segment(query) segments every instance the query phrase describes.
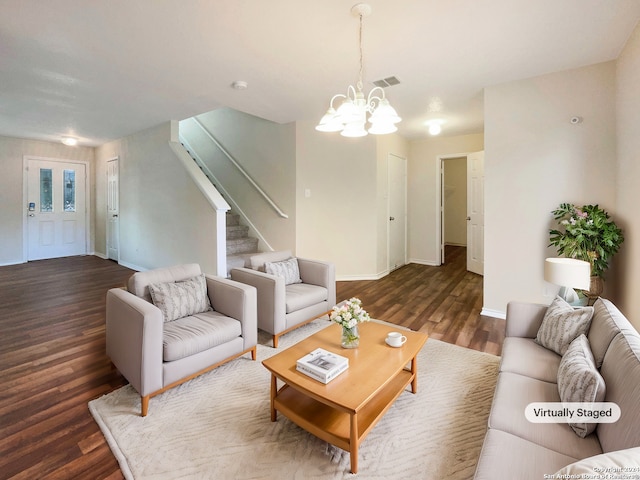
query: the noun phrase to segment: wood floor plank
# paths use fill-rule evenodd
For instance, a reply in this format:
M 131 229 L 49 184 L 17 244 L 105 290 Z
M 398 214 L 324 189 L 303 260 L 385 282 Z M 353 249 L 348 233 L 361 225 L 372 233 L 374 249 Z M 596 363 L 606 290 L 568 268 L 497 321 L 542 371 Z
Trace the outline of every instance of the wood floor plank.
M 0 268 L 0 472 L 0 478 L 95 479 L 119 480 L 123 478 L 116 461 L 87 407 L 88 402 L 127 383 L 112 366 L 105 352 L 105 299 L 108 288 L 124 286 L 132 271 L 111 261 L 92 256 L 83 256 L 32 262 Z M 437 267 L 414 264 L 404 266 L 379 280 L 367 281 L 337 282 L 338 301 L 357 295 L 372 316 L 399 325 L 429 333 L 433 338 L 495 354 L 500 353 L 504 336 L 504 321 L 478 315 L 482 305 L 482 277 L 466 272 L 464 247 L 447 248 L 445 265 Z

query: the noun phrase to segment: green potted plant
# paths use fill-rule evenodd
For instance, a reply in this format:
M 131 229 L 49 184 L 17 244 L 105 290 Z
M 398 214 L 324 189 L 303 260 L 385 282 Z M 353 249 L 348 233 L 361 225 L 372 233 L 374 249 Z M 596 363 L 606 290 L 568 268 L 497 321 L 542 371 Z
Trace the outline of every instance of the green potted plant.
M 610 217 L 608 213 L 596 205 L 585 205 L 580 207 L 567 203 L 561 203 L 558 209 L 551 212 L 558 223 L 558 229 L 550 229 L 550 246 L 556 246 L 558 255 L 587 261 L 591 264 L 592 286 L 589 292 L 589 297 L 598 296 L 602 292 L 604 271 L 608 268 L 610 259 L 619 249 L 624 240 L 623 232 Z

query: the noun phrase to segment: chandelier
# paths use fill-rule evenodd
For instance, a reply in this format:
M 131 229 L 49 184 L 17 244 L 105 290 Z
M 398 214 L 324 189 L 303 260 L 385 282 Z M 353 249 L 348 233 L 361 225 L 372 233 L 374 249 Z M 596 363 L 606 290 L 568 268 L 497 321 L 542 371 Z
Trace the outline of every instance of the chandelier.
M 359 17 L 359 48 L 360 60 L 358 81 L 355 88 L 350 84 L 347 89 L 347 94 L 337 94 L 332 97 L 329 109 L 315 128 L 319 131 L 326 132 L 340 132 L 343 137 L 360 137 L 365 136 L 369 133 L 374 134 L 387 134 L 397 131 L 396 124 L 402 120 L 386 98 L 383 88 L 377 86 L 371 90 L 365 99 L 362 80 L 363 70 L 363 58 L 362 33 L 363 17 L 370 15 L 371 11 L 370 5 L 362 3 L 354 6 L 351 10 L 352 14 Z M 334 101 L 339 98 L 344 99 L 338 108 L 334 109 Z M 372 125 L 366 130 L 364 124 L 368 121 Z

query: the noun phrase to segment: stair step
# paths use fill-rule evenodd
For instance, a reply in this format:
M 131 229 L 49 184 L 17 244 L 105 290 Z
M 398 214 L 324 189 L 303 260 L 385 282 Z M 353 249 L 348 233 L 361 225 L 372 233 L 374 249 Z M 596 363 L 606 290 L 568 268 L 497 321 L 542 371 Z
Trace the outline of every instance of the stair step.
M 239 225 L 240 216 L 238 214 L 230 213 L 228 210 L 226 213 L 226 226 L 235 226 Z
M 246 238 L 232 239 L 227 239 L 226 245 L 227 247 L 227 255 L 235 255 L 245 253 L 253 253 L 257 252 L 258 238 L 247 237 Z
M 226 237 L 228 240 L 231 239 L 248 238 L 248 233 L 249 227 L 244 225 L 230 225 L 232 226 L 227 225 L 226 230 Z

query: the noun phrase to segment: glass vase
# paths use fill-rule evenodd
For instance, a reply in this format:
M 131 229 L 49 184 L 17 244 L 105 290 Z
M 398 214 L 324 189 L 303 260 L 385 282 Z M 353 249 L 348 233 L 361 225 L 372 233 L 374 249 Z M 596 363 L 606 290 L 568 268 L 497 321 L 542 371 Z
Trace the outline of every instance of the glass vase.
M 341 346 L 344 348 L 356 348 L 359 346 L 359 342 L 360 338 L 358 330 L 358 326 L 357 325 L 351 328 L 343 327 L 342 326 Z

